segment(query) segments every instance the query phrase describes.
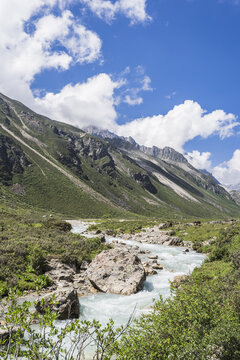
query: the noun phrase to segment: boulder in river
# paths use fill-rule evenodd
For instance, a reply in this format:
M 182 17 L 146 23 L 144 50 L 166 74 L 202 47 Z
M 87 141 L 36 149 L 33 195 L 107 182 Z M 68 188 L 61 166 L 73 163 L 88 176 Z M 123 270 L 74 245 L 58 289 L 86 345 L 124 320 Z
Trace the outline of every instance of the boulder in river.
M 93 286 L 98 290 L 105 293 L 109 293 L 126 295 L 130 295 L 137 292 L 142 289 L 146 276 L 144 269 L 140 260 L 137 255 L 131 253 L 130 251 L 116 248 L 115 249 L 107 250 L 102 252 L 96 256 L 87 269 L 86 274 Z
M 57 319 L 60 320 L 64 320 L 68 319 L 79 318 L 80 312 L 80 306 L 78 296 L 76 290 L 69 288 L 58 290 L 56 292 L 52 293 L 46 295 L 42 298 L 36 303 L 35 307 L 38 312 L 43 314 L 46 308 L 50 306 L 50 309 L 58 314 Z M 52 302 L 53 295 L 55 295 L 54 299 Z

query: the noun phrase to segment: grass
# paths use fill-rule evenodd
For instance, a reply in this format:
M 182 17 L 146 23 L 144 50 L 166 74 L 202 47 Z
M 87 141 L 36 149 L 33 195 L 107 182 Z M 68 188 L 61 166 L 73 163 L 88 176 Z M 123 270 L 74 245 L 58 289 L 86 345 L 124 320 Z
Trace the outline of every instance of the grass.
M 3 203 L 0 208 L 1 217 L 0 224 L 0 295 L 6 295 L 9 288 L 15 287 L 21 290 L 32 290 L 49 286 L 51 282 L 44 274 L 44 267 L 47 260 L 52 257 L 57 258 L 61 261 L 75 266 L 79 268 L 83 260 L 91 261 L 97 254 L 103 250 L 109 247 L 102 243 L 98 237 L 89 239 L 70 232 L 71 226 L 59 218 L 54 218 L 47 215 L 44 219 L 39 211 L 30 209 L 26 209 L 15 206 L 16 207 L 6 209 Z
M 157 220 L 150 219 L 147 219 L 143 220 L 120 220 L 122 221 L 117 220 L 99 221 L 95 224 L 89 226 L 88 230 L 91 231 L 100 231 L 100 232 L 108 230 L 109 231 L 116 234 L 122 234 L 127 233 L 131 234 L 136 233 L 141 231 L 145 228 L 148 227 L 152 227 L 157 224 L 159 224 Z
M 18 102 L 12 101 L 12 103 L 20 114 L 22 110 L 33 116 L 30 120 L 26 117 L 25 121 L 31 135 L 44 143 L 45 147 L 39 147 L 34 141 L 24 138 L 14 124 L 21 125 L 20 121 L 13 111 L 9 111 L 11 120 L 7 126 L 16 135 L 21 138 L 30 146 L 71 174 L 78 178 L 91 188 L 109 200 L 108 204 L 95 198 L 79 188 L 64 175 L 31 150 L 22 144 L 18 144 L 32 165 L 26 167 L 23 174 L 16 172 L 10 175 L 8 185 L 9 190 L 14 183 L 20 183 L 25 189 L 25 194 L 21 196 L 15 196 L 27 204 L 53 212 L 61 213 L 69 218 L 134 218 L 157 217 L 162 220 L 172 219 L 225 218 L 232 216 L 238 216 L 240 211 L 236 204 L 212 193 L 206 191 L 195 183 L 191 177 L 181 169 L 165 163 L 163 167 L 157 165 L 150 161 L 142 167 L 118 149 L 99 139 L 86 134 L 84 136 L 82 131 L 66 124 L 56 122 L 36 114 Z M 199 202 L 188 201 L 166 186 L 162 184 L 153 176 L 149 174 L 144 166 L 149 166 L 153 170 L 164 174 L 188 191 L 193 197 L 197 198 Z M 149 176 L 150 181 L 157 191 L 154 195 L 145 190 L 143 183 L 139 183 L 132 178 L 138 173 Z M 0 105 L 0 121 L 4 122 L 6 117 L 4 106 Z M 58 128 L 61 134 L 53 130 L 54 125 Z M 0 132 L 9 137 L 9 135 L 0 128 Z

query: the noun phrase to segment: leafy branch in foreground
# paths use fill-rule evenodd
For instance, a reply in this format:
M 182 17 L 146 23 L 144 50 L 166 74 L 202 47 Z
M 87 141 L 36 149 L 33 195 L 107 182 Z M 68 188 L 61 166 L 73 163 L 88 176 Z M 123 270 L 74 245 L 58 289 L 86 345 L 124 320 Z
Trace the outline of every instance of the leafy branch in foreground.
M 63 323 L 57 320 L 57 314 L 53 312 L 47 307 L 44 314 L 40 314 L 32 311 L 33 302 L 25 301 L 21 304 L 18 303 L 16 295 L 12 292 L 7 299 L 2 300 L 0 304 L 0 318 L 4 319 L 0 332 L 0 358 L 6 360 L 24 359 L 35 360 L 47 360 L 51 359 L 60 360 L 82 360 L 86 359 L 86 352 L 93 359 L 97 360 L 110 359 L 116 342 L 125 332 L 132 321 L 133 315 L 129 318 L 127 325 L 115 328 L 113 320 L 109 320 L 105 327 L 101 326 L 97 320 L 90 321 L 70 320 Z

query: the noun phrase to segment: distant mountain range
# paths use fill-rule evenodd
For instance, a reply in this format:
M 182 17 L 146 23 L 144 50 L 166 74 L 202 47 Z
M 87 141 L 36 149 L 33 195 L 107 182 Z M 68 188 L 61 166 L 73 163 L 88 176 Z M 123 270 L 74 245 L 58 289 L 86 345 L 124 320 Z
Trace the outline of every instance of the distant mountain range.
M 183 155 L 168 147 L 161 148 L 140 146 L 130 137 L 126 138 L 118 136 L 106 130 L 90 127 L 81 130 L 72 126 L 52 120 L 37 114 L 19 102 L 0 94 L 0 197 L 8 194 L 15 194 L 16 198 L 22 202 L 73 217 L 120 217 L 147 216 L 176 219 L 184 217 L 223 218 L 240 215 L 240 208 L 229 193 L 208 173 L 204 173 L 191 166 Z
M 234 190 L 240 192 L 240 183 L 233 185 L 229 185 L 226 187 L 230 190 Z

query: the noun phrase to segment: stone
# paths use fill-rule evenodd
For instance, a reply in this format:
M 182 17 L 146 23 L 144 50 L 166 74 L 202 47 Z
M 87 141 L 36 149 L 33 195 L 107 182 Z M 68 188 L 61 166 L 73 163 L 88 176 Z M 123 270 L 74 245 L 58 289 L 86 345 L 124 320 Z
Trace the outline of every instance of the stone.
M 89 263 L 85 260 L 83 260 L 80 266 L 80 270 L 82 271 L 83 269 L 83 271 L 87 270 Z
M 158 228 L 161 229 L 165 229 L 173 226 L 173 223 L 171 222 L 167 222 L 159 224 Z
M 99 235 L 96 237 L 100 239 L 99 240 L 103 243 L 107 242 L 106 241 L 105 235 L 99 234 L 101 235 Z
M 70 283 L 69 285 L 72 283 L 74 278 L 75 272 L 72 268 L 72 267 L 66 264 L 61 263 L 58 259 L 52 259 L 47 262 L 45 275 L 46 275 L 52 280 L 54 284 L 58 285 L 62 285 L 59 283 L 65 282 Z
M 169 241 L 168 245 L 173 246 L 179 246 L 183 245 L 183 243 L 181 239 L 177 237 L 172 237 Z
M 196 226 L 201 226 L 201 221 L 195 221 L 192 223 Z
M 178 275 L 180 276 L 175 276 L 173 282 L 174 287 L 178 288 L 184 283 L 188 281 L 189 277 L 188 275 Z
M 38 312 L 42 314 L 44 313 L 46 308 L 49 307 L 51 311 L 58 313 L 57 320 L 64 320 L 76 318 L 79 318 L 80 312 L 80 306 L 77 291 L 72 288 L 63 289 L 63 288 L 53 293 L 48 294 L 43 297 L 36 303 L 35 307 Z M 52 303 L 51 299 L 54 295 L 55 297 Z
M 117 248 L 109 250 L 106 250 L 97 255 L 91 263 L 86 271 L 86 275 L 93 286 L 98 290 L 105 293 L 109 293 L 126 295 L 130 295 L 137 292 L 142 289 L 146 276 L 143 266 L 137 255 L 131 253 L 130 251 Z
M 191 250 L 193 249 L 193 243 L 190 241 L 183 241 L 183 246 Z
M 151 267 L 146 267 L 144 268 L 145 270 L 146 276 L 152 275 L 156 275 L 157 273 L 158 272 Z
M 152 267 L 154 270 L 162 270 L 165 268 L 163 266 L 157 263 L 158 264 L 153 264 Z
M 149 255 L 148 258 L 151 259 L 158 259 L 158 255 Z
M 117 233 L 112 230 L 106 230 L 105 233 L 106 235 L 116 237 L 117 234 L 115 234 Z

